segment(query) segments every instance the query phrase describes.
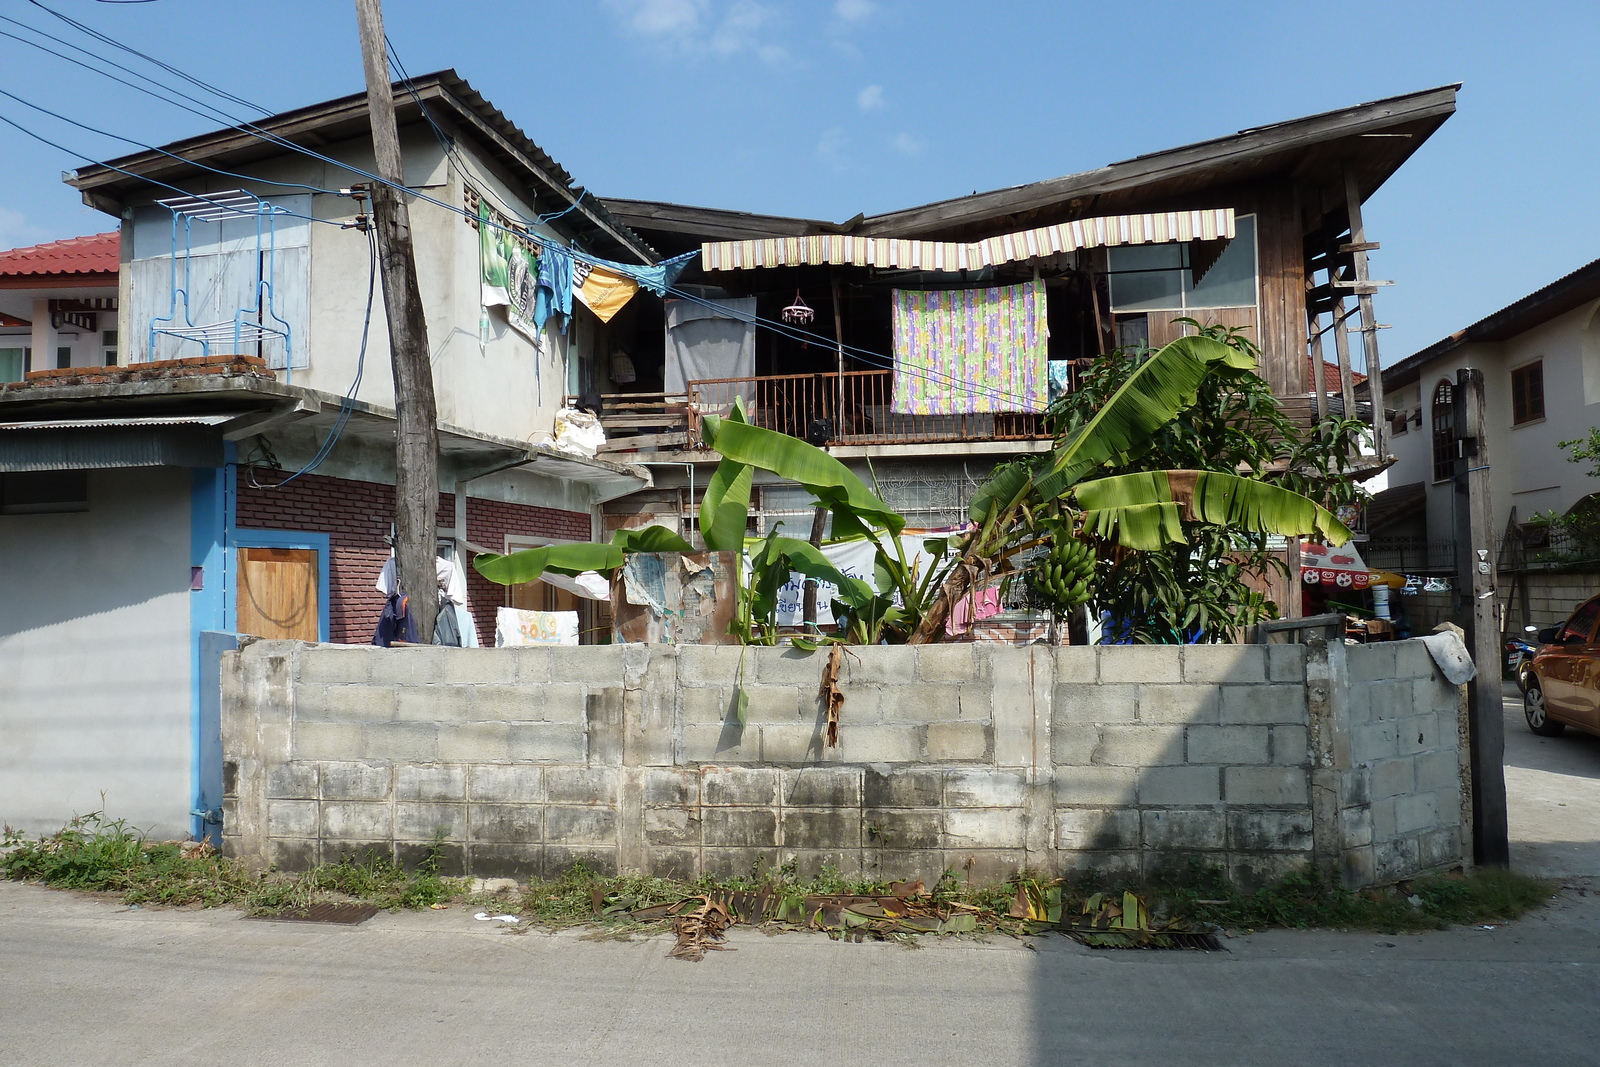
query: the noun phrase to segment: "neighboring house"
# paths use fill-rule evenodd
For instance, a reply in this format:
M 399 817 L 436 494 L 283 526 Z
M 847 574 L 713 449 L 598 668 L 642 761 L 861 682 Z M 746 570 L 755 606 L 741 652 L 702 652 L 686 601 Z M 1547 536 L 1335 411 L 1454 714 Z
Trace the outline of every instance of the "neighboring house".
M 1373 565 L 1424 575 L 1446 576 L 1455 574 L 1454 410 L 1458 369 L 1475 368 L 1483 372 L 1494 537 L 1497 541 L 1501 594 L 1509 599 L 1506 627 L 1553 624 L 1565 618 L 1578 601 L 1600 586 L 1593 562 L 1570 559 L 1579 546 L 1568 544 L 1535 517 L 1566 514 L 1580 501 L 1600 491 L 1600 481 L 1588 475 L 1589 465 L 1571 464 L 1559 441 L 1586 438 L 1591 427 L 1600 426 L 1600 260 L 1596 260 L 1391 366 L 1383 374 L 1388 407 L 1393 413 L 1390 442 L 1396 461 L 1389 473 L 1392 488 L 1374 506 L 1383 523 L 1373 529 Z M 1441 597 L 1433 612 L 1443 618 L 1457 608 Z
M 214 832 L 221 791 L 220 750 L 215 746 L 216 653 L 238 635 L 369 642 L 385 598 L 375 590 L 393 517 L 393 388 L 381 291 L 362 345 L 371 263 L 361 200 L 338 193 L 360 177 L 232 128 L 80 170 L 68 179 L 90 204 L 123 221 L 119 233 L 0 253 L 0 368 L 27 380 L 0 385 L 0 709 L 0 822 L 40 832 L 100 806 L 162 836 Z M 418 199 L 410 206 L 441 426 L 439 533 L 447 557 L 594 537 L 603 501 L 650 485 L 648 471 L 628 463 L 584 459 L 549 448 L 554 417 L 590 350 L 598 321 L 578 303 L 564 332 L 553 319 L 541 331 L 513 329 L 503 308 L 483 308 L 478 222 Z M 559 216 L 530 226 L 541 239 L 643 267 L 657 257 L 466 83 L 447 71 L 395 89 L 407 182 L 431 198 L 512 220 Z M 261 120 L 259 127 L 336 160 L 373 166 L 364 93 Z M 492 643 L 495 611 L 508 593 L 469 571 L 468 598 L 482 643 Z M 553 589 L 521 592 L 525 607 L 555 606 Z
M 656 486 L 606 506 L 608 525 L 661 521 L 692 529 L 696 500 L 716 456 L 697 447 L 697 416 L 742 395 L 759 424 L 819 441 L 870 480 L 918 527 L 964 522 L 971 493 L 998 462 L 1050 447 L 1040 410 L 1049 397 L 1041 383 L 997 412 L 929 404 L 929 414 L 909 409 L 908 394 L 960 390 L 956 377 L 976 375 L 968 401 L 992 392 L 1023 392 L 1013 379 L 983 377 L 993 369 L 954 369 L 896 351 L 895 304 L 936 291 L 1026 285 L 1043 286 L 1051 384 L 1069 388 L 1082 360 L 1125 344 L 1161 345 L 1183 332 L 1179 317 L 1240 327 L 1262 350 L 1262 372 L 1291 414 L 1310 421 L 1322 405 L 1339 412 L 1362 379 L 1364 345 L 1377 346 L 1366 257 L 1376 246 L 1361 229 L 1359 208 L 1454 111 L 1455 87 L 1444 87 L 1262 127 L 1073 175 L 840 223 L 632 200 L 606 200 L 612 214 L 668 255 L 700 249 L 703 257 L 678 283 L 684 292 L 753 306 L 769 324 L 812 309 L 809 339 L 774 328 L 756 331 L 744 373 L 701 373 L 702 380 L 674 381 L 660 305 L 641 304 L 602 331 L 602 350 L 627 357 L 592 364 L 603 376 L 582 384 L 607 395 L 616 412 L 605 421 L 620 434 L 609 447 L 635 448 L 656 473 Z M 780 519 L 802 534 L 810 527 L 809 496 L 770 479 L 755 494 L 761 531 Z M 1300 614 L 1298 583 L 1282 579 L 1271 590 L 1286 614 Z M 1345 351 L 1344 372 L 1329 356 Z M 639 412 L 658 404 L 654 421 Z

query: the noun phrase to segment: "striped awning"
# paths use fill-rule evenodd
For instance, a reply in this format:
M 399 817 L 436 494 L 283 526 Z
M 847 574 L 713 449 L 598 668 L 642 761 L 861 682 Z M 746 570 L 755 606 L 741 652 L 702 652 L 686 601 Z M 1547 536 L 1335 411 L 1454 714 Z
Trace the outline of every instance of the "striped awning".
M 824 235 L 703 243 L 702 266 L 708 270 L 834 264 L 910 270 L 955 271 L 1031 259 L 1091 247 L 1232 239 L 1235 234 L 1235 216 L 1232 208 L 1213 209 L 1089 218 L 997 236 L 973 243 L 951 243 L 840 235 Z

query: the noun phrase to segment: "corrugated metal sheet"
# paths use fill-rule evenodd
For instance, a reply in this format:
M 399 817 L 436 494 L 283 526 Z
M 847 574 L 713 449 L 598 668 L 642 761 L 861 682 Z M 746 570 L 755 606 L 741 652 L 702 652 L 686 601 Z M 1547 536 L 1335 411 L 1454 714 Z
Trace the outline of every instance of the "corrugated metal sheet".
M 224 451 L 220 433 L 215 428 L 200 426 L 114 426 L 99 428 L 10 429 L 0 433 L 0 472 L 94 469 L 159 466 L 216 467 L 223 465 Z
M 155 416 L 112 418 L 69 419 L 45 421 L 13 422 L 0 422 L 0 430 L 86 429 L 112 427 L 218 425 L 237 417 L 236 413 L 183 416 Z
M 702 265 L 707 270 L 830 264 L 913 270 L 946 271 L 973 269 L 1093 247 L 1229 239 L 1235 235 L 1234 210 L 1229 208 L 1100 217 L 1020 231 L 966 244 L 833 235 L 823 235 L 705 243 L 702 247 Z

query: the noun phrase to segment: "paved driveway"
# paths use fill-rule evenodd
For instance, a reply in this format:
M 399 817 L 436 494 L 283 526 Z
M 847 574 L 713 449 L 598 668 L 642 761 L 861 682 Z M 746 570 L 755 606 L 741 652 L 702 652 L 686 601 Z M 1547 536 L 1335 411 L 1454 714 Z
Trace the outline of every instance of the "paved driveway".
M 1508 818 L 1513 868 L 1524 873 L 1553 879 L 1600 878 L 1600 738 L 1570 730 L 1555 738 L 1540 737 L 1528 730 L 1522 714 L 1521 696 L 1513 682 L 1505 682 L 1505 772 L 1508 800 Z

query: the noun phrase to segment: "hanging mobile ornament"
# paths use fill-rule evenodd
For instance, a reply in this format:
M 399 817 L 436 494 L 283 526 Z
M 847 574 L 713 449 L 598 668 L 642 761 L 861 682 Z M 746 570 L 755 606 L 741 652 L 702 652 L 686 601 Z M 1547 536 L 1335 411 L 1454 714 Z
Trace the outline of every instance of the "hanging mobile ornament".
M 815 312 L 803 299 L 797 288 L 794 303 L 781 310 L 781 317 L 785 323 L 798 326 L 803 326 L 811 324 L 815 317 Z M 807 341 L 802 340 L 802 349 L 808 349 L 809 345 Z

